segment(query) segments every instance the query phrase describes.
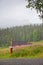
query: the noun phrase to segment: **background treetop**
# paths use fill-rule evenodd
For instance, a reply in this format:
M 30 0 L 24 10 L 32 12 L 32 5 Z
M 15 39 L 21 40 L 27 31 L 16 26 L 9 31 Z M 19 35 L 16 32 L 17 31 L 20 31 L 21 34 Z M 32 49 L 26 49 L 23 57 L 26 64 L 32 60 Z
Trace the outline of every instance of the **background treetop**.
M 40 17 L 43 18 L 43 0 L 27 0 L 28 2 L 27 6 L 25 7 L 30 8 L 35 8 L 36 9 L 39 14 L 40 12 Z

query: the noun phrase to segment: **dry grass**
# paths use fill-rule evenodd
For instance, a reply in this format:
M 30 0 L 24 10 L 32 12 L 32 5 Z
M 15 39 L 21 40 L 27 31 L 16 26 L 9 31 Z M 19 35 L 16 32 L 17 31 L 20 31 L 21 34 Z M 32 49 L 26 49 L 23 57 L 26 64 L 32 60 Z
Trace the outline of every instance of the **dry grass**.
M 4 54 L 9 52 L 9 48 L 0 48 L 0 54 Z

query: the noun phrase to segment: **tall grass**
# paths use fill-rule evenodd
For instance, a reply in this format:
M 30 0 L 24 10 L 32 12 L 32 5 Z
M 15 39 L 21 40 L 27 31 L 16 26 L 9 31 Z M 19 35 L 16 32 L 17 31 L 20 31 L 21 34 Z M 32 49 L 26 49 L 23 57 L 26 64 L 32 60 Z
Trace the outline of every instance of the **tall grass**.
M 31 47 L 27 47 L 19 49 L 14 50 L 13 54 L 12 52 L 12 57 L 24 57 L 25 59 L 25 57 L 29 58 L 34 57 L 32 58 L 38 57 L 39 53 L 41 55 L 43 52 L 43 46 L 31 46 L 33 47 L 29 46 Z M 42 56 L 43 58 L 43 55 Z
M 13 52 L 11 55 L 9 51 L 9 48 L 7 49 L 5 48 L 5 49 L 0 49 L 0 58 L 43 58 L 43 46 L 28 46 L 29 47 L 17 48 L 15 49 L 14 47 Z M 6 50 L 5 50 L 6 49 Z M 3 51 L 2 50 L 3 50 Z

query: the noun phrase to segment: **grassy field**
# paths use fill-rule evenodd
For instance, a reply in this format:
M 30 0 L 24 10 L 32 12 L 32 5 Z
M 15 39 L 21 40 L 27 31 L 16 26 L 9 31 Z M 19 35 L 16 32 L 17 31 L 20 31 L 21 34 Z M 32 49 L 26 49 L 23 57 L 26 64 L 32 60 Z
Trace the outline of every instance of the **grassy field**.
M 0 58 L 43 58 L 43 41 L 39 41 L 41 42 L 32 42 L 32 46 L 28 46 L 15 48 L 14 47 L 13 52 L 14 53 L 10 54 L 9 48 L 0 48 Z
M 30 42 L 34 45 L 43 45 L 43 40 L 42 41 L 34 42 Z

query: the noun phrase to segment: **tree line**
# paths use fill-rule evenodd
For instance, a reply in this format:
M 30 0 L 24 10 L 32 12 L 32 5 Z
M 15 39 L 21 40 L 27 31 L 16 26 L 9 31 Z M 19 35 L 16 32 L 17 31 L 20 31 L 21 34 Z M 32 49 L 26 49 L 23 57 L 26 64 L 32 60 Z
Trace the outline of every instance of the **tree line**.
M 35 23 L 34 25 L 30 24 L 31 25 L 18 26 L 9 28 L 1 29 L 0 27 L 0 47 L 9 46 L 10 44 L 11 37 L 14 41 L 29 41 L 27 42 L 38 41 L 43 40 L 43 24 L 37 25 L 39 24 L 36 25 Z

